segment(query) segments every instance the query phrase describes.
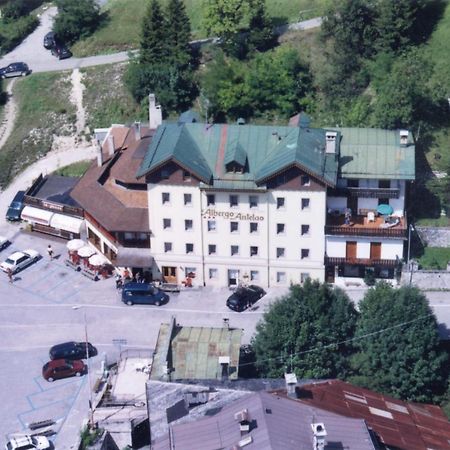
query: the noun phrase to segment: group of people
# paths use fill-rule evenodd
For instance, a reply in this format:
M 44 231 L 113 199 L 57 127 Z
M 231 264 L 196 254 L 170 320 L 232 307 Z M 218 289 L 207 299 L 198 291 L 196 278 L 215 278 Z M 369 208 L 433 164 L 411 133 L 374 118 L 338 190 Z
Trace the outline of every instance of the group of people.
M 122 288 L 125 283 L 131 281 L 133 281 L 143 283 L 146 281 L 140 272 L 136 272 L 134 276 L 130 272 L 128 269 L 125 269 L 123 273 L 123 274 L 117 272 L 115 276 L 116 288 L 118 289 Z

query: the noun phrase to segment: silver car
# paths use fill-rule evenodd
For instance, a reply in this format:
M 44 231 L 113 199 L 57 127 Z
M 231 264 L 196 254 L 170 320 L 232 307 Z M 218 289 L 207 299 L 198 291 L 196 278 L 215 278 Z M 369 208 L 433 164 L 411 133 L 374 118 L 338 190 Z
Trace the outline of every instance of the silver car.
M 0 269 L 6 272 L 10 269 L 13 274 L 23 269 L 32 264 L 40 259 L 40 254 L 36 251 L 31 249 L 27 249 L 27 250 L 15 252 L 8 257 L 5 261 L 0 264 Z

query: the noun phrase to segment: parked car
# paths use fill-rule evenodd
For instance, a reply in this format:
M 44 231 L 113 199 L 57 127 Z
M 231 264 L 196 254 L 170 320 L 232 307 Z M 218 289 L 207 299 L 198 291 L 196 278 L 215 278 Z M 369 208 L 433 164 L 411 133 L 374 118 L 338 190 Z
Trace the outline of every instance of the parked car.
M 61 44 L 56 43 L 51 49 L 51 54 L 55 56 L 60 60 L 70 58 L 72 55 L 71 51 L 65 46 Z
M 32 264 L 40 259 L 40 254 L 36 251 L 31 249 L 27 249 L 27 250 L 15 252 L 10 255 L 5 261 L 0 264 L 0 268 L 6 273 L 10 268 L 13 274 L 23 269 Z
M 56 34 L 52 31 L 50 31 L 44 36 L 43 45 L 46 49 L 50 49 L 54 47 L 56 44 Z
M 7 67 L 0 68 L 0 78 L 7 78 L 19 76 L 25 76 L 31 73 L 31 71 L 26 63 L 20 62 L 10 63 Z
M 0 235 L 0 251 L 1 251 L 10 245 L 12 243 L 5 237 Z
M 9 206 L 6 215 L 6 219 L 10 221 L 20 221 L 21 219 L 21 213 L 24 207 L 24 203 L 23 203 L 25 195 L 25 191 L 18 191 L 15 196 L 13 200 Z
M 251 306 L 267 293 L 261 288 L 255 285 L 250 285 L 246 287 L 241 287 L 237 288 L 235 292 L 227 299 L 226 303 L 229 308 L 235 311 L 239 312 L 244 310 Z
M 35 436 L 23 435 L 23 436 L 12 438 L 5 446 L 5 450 L 29 450 L 33 449 L 40 450 L 46 450 L 51 448 L 50 442 L 46 437 L 42 436 Z
M 86 372 L 86 366 L 84 362 L 80 360 L 57 359 L 47 362 L 43 367 L 42 372 L 43 378 L 52 383 L 54 380 L 66 378 L 74 376 L 80 376 Z
M 86 342 L 77 342 L 71 341 L 55 345 L 50 349 L 49 354 L 51 360 L 62 359 L 74 360 L 77 359 L 86 359 Z M 88 355 L 90 357 L 95 357 L 98 353 L 97 349 L 90 343 L 87 343 Z
M 130 282 L 125 284 L 122 290 L 122 301 L 130 306 L 134 304 L 150 304 L 158 306 L 165 303 L 169 300 L 169 296 L 165 293 L 155 287 L 154 285 L 145 283 Z

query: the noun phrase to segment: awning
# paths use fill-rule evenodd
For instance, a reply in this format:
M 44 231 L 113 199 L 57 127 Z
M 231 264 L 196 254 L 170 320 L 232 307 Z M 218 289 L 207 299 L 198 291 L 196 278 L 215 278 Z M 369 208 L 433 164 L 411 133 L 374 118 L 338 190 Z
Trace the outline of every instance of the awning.
M 153 263 L 153 258 L 150 252 L 150 248 L 133 248 L 119 247 L 116 260 L 114 265 L 121 267 L 127 267 L 144 268 L 151 267 Z
M 56 213 L 55 212 L 53 216 L 50 220 L 50 226 L 56 229 L 64 230 L 72 233 L 79 234 L 84 220 L 83 219 L 65 215 Z
M 21 218 L 29 222 L 48 226 L 52 217 L 55 213 L 53 212 L 36 208 L 29 206 L 25 206 L 21 214 Z

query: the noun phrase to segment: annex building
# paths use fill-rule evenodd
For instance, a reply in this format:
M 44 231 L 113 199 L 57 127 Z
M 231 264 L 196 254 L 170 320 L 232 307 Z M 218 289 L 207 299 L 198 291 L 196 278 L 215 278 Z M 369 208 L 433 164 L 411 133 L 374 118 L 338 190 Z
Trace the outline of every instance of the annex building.
M 409 131 L 353 128 L 313 128 L 307 115 L 300 114 L 292 118 L 287 126 L 235 124 L 201 124 L 194 113 L 183 113 L 177 122 L 163 122 L 160 108 L 151 94 L 148 127 L 115 125 L 99 134 L 99 157 L 70 194 L 84 210 L 89 241 L 116 266 L 145 274 L 145 279 L 190 285 L 235 286 L 241 283 L 252 283 L 264 286 L 288 286 L 292 283 L 302 283 L 307 277 L 330 282 L 364 277 L 370 271 L 377 278 L 392 278 L 401 265 L 408 234 L 405 206 L 409 182 L 415 178 L 415 146 Z

